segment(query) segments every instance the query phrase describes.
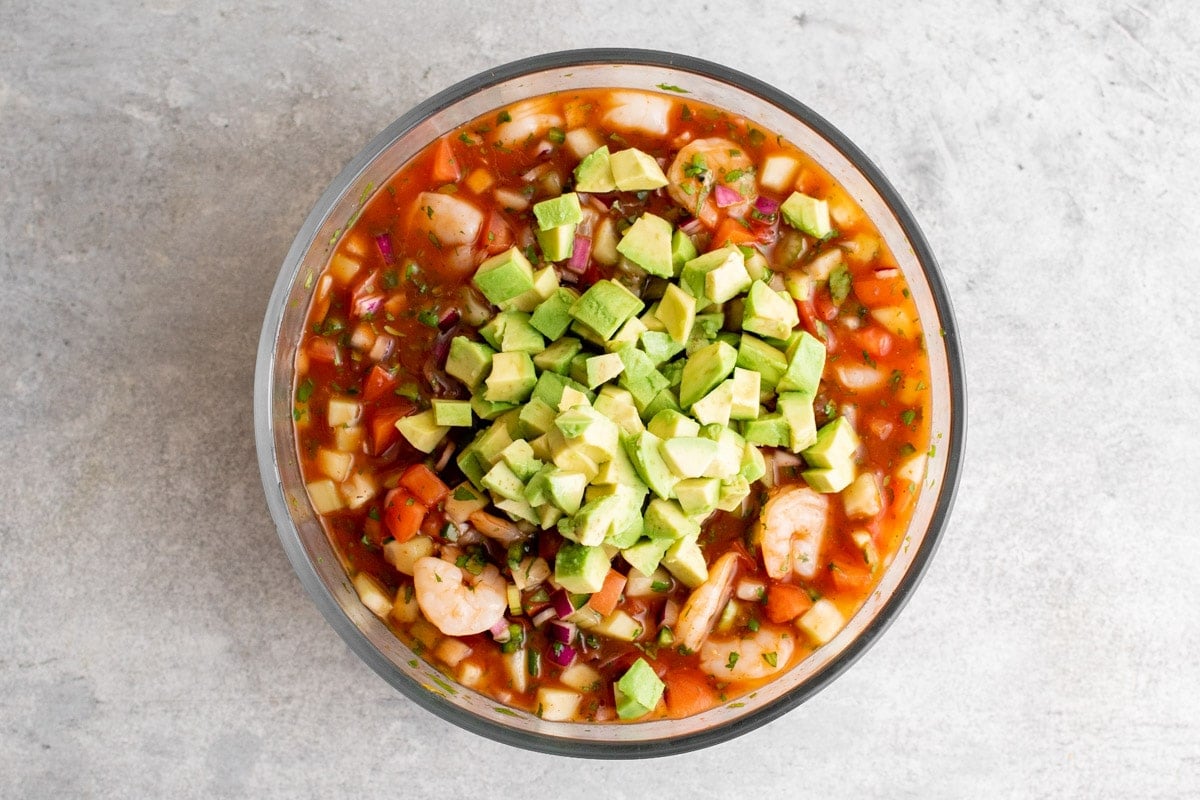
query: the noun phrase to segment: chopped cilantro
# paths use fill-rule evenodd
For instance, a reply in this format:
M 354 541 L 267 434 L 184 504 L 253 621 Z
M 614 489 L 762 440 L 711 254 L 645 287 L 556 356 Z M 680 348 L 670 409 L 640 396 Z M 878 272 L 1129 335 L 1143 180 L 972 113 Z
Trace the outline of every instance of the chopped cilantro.
M 500 112 L 497 116 L 497 123 L 500 124 L 511 122 L 512 118 L 510 113 L 506 110 Z
M 772 668 L 777 667 L 777 652 L 767 652 L 762 655 L 763 660 Z
M 297 389 L 296 396 L 298 402 L 303 403 L 309 399 L 315 387 L 311 378 L 307 378 Z
M 916 414 L 915 410 L 911 409 L 908 409 L 901 414 L 901 421 L 906 425 L 911 426 L 915 420 Z
M 730 652 L 728 658 L 727 664 L 725 665 L 728 670 L 733 670 L 740 657 L 739 653 L 735 652 Z
M 760 131 L 756 129 L 751 129 L 748 133 L 748 140 L 751 146 L 759 147 L 764 142 L 765 138 L 764 134 Z
M 438 315 L 436 311 L 432 309 L 424 309 L 417 316 L 418 320 L 423 324 L 429 327 L 436 328 L 438 327 Z
M 656 85 L 660 90 L 683 94 L 690 93 L 689 91 L 676 85 L 664 83 L 660 83 Z
M 561 144 L 565 142 L 565 134 L 563 130 L 557 127 L 553 127 L 548 130 L 547 137 L 552 143 Z
M 840 264 L 831 271 L 829 278 L 829 285 L 832 299 L 836 305 L 841 305 L 845 300 L 849 294 L 851 287 L 851 280 L 849 272 L 844 264 Z
M 469 502 L 478 499 L 476 495 L 469 489 L 464 486 L 460 486 L 454 491 L 453 496 L 454 499 L 461 502 Z

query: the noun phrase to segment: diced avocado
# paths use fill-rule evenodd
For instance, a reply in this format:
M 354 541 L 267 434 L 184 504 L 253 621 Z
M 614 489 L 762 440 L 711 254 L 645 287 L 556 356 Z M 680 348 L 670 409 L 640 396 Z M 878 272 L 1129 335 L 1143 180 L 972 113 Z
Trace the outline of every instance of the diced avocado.
M 745 267 L 744 259 L 727 259 L 717 267 L 704 274 L 704 295 L 714 303 L 723 303 L 734 298 L 749 288 L 752 282 L 750 276 Z
M 554 262 L 563 261 L 570 258 L 573 252 L 576 224 L 564 224 L 544 230 L 536 231 L 536 237 L 543 255 L 547 261 Z
M 739 267 L 744 273 L 744 257 L 740 250 L 733 246 L 727 246 L 703 254 L 686 262 L 681 268 L 679 277 L 681 288 L 696 299 L 697 311 L 702 310 L 714 302 L 706 293 L 706 277 L 709 272 L 723 268 L 728 268 L 735 271 Z
M 681 289 L 676 284 L 672 283 L 667 285 L 655 315 L 663 324 L 671 338 L 682 347 L 688 340 L 695 323 L 696 313 L 696 299 Z
M 646 211 L 625 232 L 617 247 L 619 253 L 651 274 L 667 278 L 672 277 L 674 273 L 671 248 L 672 227 L 668 221 Z
M 478 450 L 471 445 L 461 451 L 456 458 L 456 463 L 462 472 L 474 486 L 482 488 L 482 478 L 490 468 L 490 463 L 479 454 Z
M 577 192 L 604 193 L 615 191 L 616 187 L 611 168 L 609 150 L 607 146 L 603 146 L 584 157 L 574 170 L 575 188 Z
M 724 380 L 734 368 L 737 358 L 737 351 L 724 342 L 715 342 L 697 351 L 689 357 L 683 371 L 679 397 L 680 405 L 685 409 L 689 409 L 695 402 L 703 397 Z
M 473 341 L 463 336 L 456 336 L 451 341 L 446 361 L 445 370 L 448 374 L 460 380 L 469 388 L 473 390 L 485 379 L 490 371 L 495 350 L 484 343 Z
M 624 363 L 626 369 L 619 377 L 619 385 L 632 395 L 636 406 L 641 410 L 654 399 L 657 394 L 668 386 L 668 381 L 658 372 L 649 356 L 638 348 L 627 345 L 615 351 Z
M 533 356 L 533 362 L 538 369 L 562 374 L 566 373 L 569 363 L 582 350 L 582 343 L 574 337 L 564 337 L 556 341 L 544 350 Z
M 692 478 L 683 480 L 676 484 L 675 491 L 678 502 L 683 512 L 693 518 L 703 518 L 715 510 L 719 498 L 720 482 L 719 478 Z
M 578 544 L 568 541 L 561 546 L 555 558 L 555 581 L 570 593 L 594 593 L 601 588 L 610 568 L 610 561 L 603 548 Z
M 700 532 L 700 525 L 686 514 L 678 502 L 656 498 L 649 503 L 644 513 L 644 534 L 653 539 L 666 539 L 675 540 L 698 536 Z
M 551 464 L 545 464 L 525 482 L 523 495 L 526 502 L 535 507 L 543 506 L 549 502 L 547 476 L 550 471 L 558 468 Z
M 437 424 L 432 409 L 417 414 L 401 418 L 394 425 L 410 444 L 419 451 L 427 453 L 432 452 L 451 428 Z
M 530 504 L 523 499 L 505 499 L 495 502 L 497 508 L 503 511 L 514 521 L 519 521 L 524 520 L 536 525 L 540 523 L 540 515 Z
M 797 339 L 791 347 L 787 369 L 775 388 L 779 392 L 803 392 L 815 397 L 819 386 L 826 358 L 826 346 L 806 331 L 800 331 Z
M 494 355 L 492 361 L 492 369 L 485 383 L 487 388 L 483 399 L 492 402 L 520 403 L 527 399 L 538 380 L 537 374 L 530 356 L 527 352 L 502 352 Z
M 780 205 L 780 211 L 785 221 L 793 227 L 818 239 L 823 238 L 832 231 L 829 214 L 828 203 L 799 192 L 794 192 Z
M 864 519 L 874 517 L 879 514 L 882 509 L 882 500 L 876 476 L 870 472 L 863 472 L 856 477 L 851 484 L 844 489 L 841 495 L 844 509 L 848 519 Z
M 738 474 L 750 484 L 761 479 L 766 474 L 766 466 L 764 457 L 758 447 L 753 444 L 746 442 L 740 467 Z
M 756 419 L 748 421 L 744 424 L 742 431 L 747 441 L 755 445 L 775 447 L 788 447 L 790 440 L 790 431 L 787 421 L 779 412 L 762 415 Z
M 438 426 L 451 427 L 471 427 L 473 423 L 471 405 L 469 401 L 434 399 L 431 406 L 434 412 L 435 422 Z
M 833 467 L 816 468 L 803 471 L 801 475 L 813 490 L 822 493 L 835 493 L 841 491 L 851 484 L 856 474 L 856 468 L 853 461 L 844 461 Z
M 756 249 L 751 248 L 752 252 L 748 254 L 744 253 L 745 259 L 745 269 L 752 280 L 768 280 L 771 273 L 769 265 L 764 255 Z
M 644 324 L 647 330 L 665 332 L 665 327 L 661 321 L 657 318 L 656 314 L 658 307 L 657 302 L 650 306 L 644 314 L 640 317 L 640 321 Z
M 543 467 L 542 462 L 536 458 L 527 440 L 523 439 L 516 439 L 500 453 L 501 459 L 522 482 L 526 482 Z
M 682 372 L 685 365 L 685 360 L 675 360 L 662 365 L 659 370 L 667 380 L 669 387 L 675 389 L 680 385 L 682 378 Z
M 672 238 L 672 261 L 675 275 L 678 275 L 684 263 L 697 257 L 698 253 L 695 245 L 691 237 L 681 230 L 676 230 Z
M 777 349 L 750 334 L 743 334 L 740 340 L 736 366 L 759 373 L 762 390 L 774 392 L 778 382 L 787 370 L 788 361 L 785 355 Z
M 702 477 L 714 477 L 724 480 L 730 479 L 739 472 L 744 455 L 745 439 L 737 432 L 723 426 L 707 426 L 701 431 L 702 436 L 711 436 L 714 428 L 720 429 L 715 438 L 717 450 L 706 470 L 702 473 Z
M 646 426 L 648 430 L 661 439 L 665 440 L 677 437 L 695 437 L 699 435 L 700 429 L 699 423 L 677 410 L 665 409 L 656 414 Z
M 587 475 L 563 470 L 552 466 L 546 473 L 546 494 L 550 502 L 567 514 L 574 514 L 580 509 L 584 492 L 588 484 Z
M 732 378 L 733 386 L 730 419 L 743 420 L 753 419 L 758 416 L 760 408 L 761 378 L 759 373 L 739 367 L 735 367 Z
M 593 480 L 593 486 L 611 485 L 628 487 L 644 494 L 647 489 L 622 446 L 615 452 L 612 458 L 602 464 L 599 471 Z
M 661 562 L 664 567 L 675 577 L 690 588 L 695 588 L 707 580 L 708 572 L 703 553 L 700 548 L 696 537 L 688 537 L 677 541 L 667 550 Z
M 569 409 L 580 406 L 589 407 L 591 403 L 587 390 L 579 384 L 580 388 L 576 388 L 575 384 L 564 386 L 558 408 L 560 413 Z
M 509 250 L 485 260 L 476 271 L 472 281 L 490 302 L 497 305 L 520 295 L 534 287 L 532 265 L 515 245 Z
M 697 335 L 705 339 L 710 340 L 714 339 L 720 331 L 724 322 L 724 313 L 714 313 L 698 314 L 696 318 L 696 323 L 693 332 L 693 339 Z
M 636 317 L 630 317 L 604 346 L 607 352 L 614 352 L 626 344 L 637 344 L 641 336 L 647 329 L 640 319 Z
M 586 386 L 587 380 L 586 362 L 590 356 L 586 351 L 578 354 L 573 358 L 568 366 L 567 374 L 572 380 Z
M 622 431 L 627 434 L 636 434 L 645 428 L 639 415 L 631 394 L 626 390 L 610 384 L 602 388 L 596 398 L 594 408 L 600 413 L 617 424 Z
M 786 339 L 792 330 L 799 322 L 799 316 L 795 303 L 788 295 L 774 291 L 766 282 L 756 281 L 752 283 L 745 302 L 742 326 L 745 331 L 776 339 Z
M 469 446 L 477 451 L 488 468 L 500 459 L 500 455 L 507 446 L 512 443 L 513 438 L 506 424 L 497 421 L 476 436 Z
M 624 446 L 627 454 L 645 485 L 659 497 L 663 499 L 670 499 L 673 488 L 678 479 L 664 460 L 660 449 L 662 440 L 646 430 L 636 436 L 624 438 Z
M 618 354 L 614 353 L 594 356 L 587 358 L 585 363 L 586 369 L 586 377 L 585 384 L 590 388 L 595 388 L 621 374 L 624 370 L 624 363 Z
M 568 288 L 559 288 L 535 309 L 529 321 L 534 328 L 551 340 L 560 340 L 573 320 L 568 310 L 579 297 L 578 293 Z
M 661 700 L 665 686 L 651 667 L 643 658 L 639 658 L 614 685 L 614 692 L 617 714 L 620 719 L 635 719 L 645 715 L 654 710 Z
M 547 231 L 557 227 L 577 224 L 583 220 L 582 211 L 577 193 L 571 192 L 536 203 L 533 207 L 533 211 L 538 223 L 539 231 Z
M 550 448 L 550 432 L 529 440 L 530 445 L 536 457 L 545 462 L 553 460 L 553 455 Z
M 606 349 L 608 344 L 611 340 L 603 336 L 587 325 L 577 320 L 573 320 L 570 330 L 587 343 L 589 343 L 599 348 Z
M 475 415 L 484 420 L 493 421 L 508 411 L 516 409 L 519 404 L 507 402 L 494 402 L 486 400 L 481 392 L 472 396 L 470 403 L 471 407 Z
M 515 310 L 530 313 L 542 302 L 549 298 L 559 287 L 559 282 L 557 273 L 553 266 L 547 266 L 534 272 L 534 284 L 533 288 L 515 298 L 500 304 L 501 310 Z
M 603 542 L 604 546 L 620 550 L 632 545 L 643 535 L 643 523 L 641 510 L 645 502 L 647 490 L 639 481 L 638 486 L 612 485 L 590 485 L 585 494 L 585 506 L 595 501 L 607 499 L 606 507 L 614 510 L 610 526 Z
M 716 455 L 718 447 L 717 443 L 705 438 L 681 436 L 663 440 L 661 447 L 663 458 L 674 474 L 680 478 L 694 478 L 702 476 Z
M 844 416 L 839 416 L 821 428 L 818 432 L 816 442 L 801 453 L 809 465 L 814 467 L 835 468 L 847 463 L 853 464 L 859 441 L 858 437 L 849 421 Z
M 598 464 L 610 458 L 619 446 L 619 430 L 616 424 L 592 408 L 576 406 L 560 413 L 555 421 L 556 427 L 562 432 L 566 445 L 585 454 Z
M 571 305 L 569 312 L 571 316 L 605 339 L 610 338 L 626 320 L 642 311 L 644 304 L 639 298 L 623 286 L 612 280 L 603 280 L 594 284 L 577 300 Z
M 545 341 L 541 333 L 531 325 L 529 316 L 526 312 L 510 311 L 501 313 L 497 318 L 506 317 L 500 339 L 500 351 L 505 352 L 524 352 L 534 354 L 542 352 L 545 348 Z
M 681 412 L 682 410 L 678 402 L 677 395 L 673 389 L 665 388 L 656 394 L 653 400 L 640 409 L 642 420 L 651 419 L 660 412 L 667 409 Z
M 738 509 L 745 497 L 749 496 L 750 490 L 748 482 L 740 476 L 736 476 L 729 480 L 722 482 L 717 506 L 720 510 L 733 512 Z
M 805 392 L 781 392 L 777 399 L 777 409 L 787 422 L 790 432 L 788 446 L 794 452 L 799 452 L 816 444 L 818 439 L 813 406 L 814 396 Z
M 709 393 L 692 405 L 691 414 L 703 425 L 715 424 L 724 426 L 729 424 L 733 403 L 734 385 L 732 379 L 723 381 Z
M 667 185 L 668 181 L 657 162 L 649 155 L 635 148 L 614 152 L 610 157 L 610 168 L 617 189 L 621 191 L 639 191 L 656 189 Z
M 656 570 L 667 550 L 673 543 L 673 539 L 659 539 L 641 538 L 633 545 L 621 551 L 623 557 L 627 563 L 645 575 L 650 575 Z
M 613 495 L 608 495 L 585 502 L 581 508 L 570 518 L 570 524 L 566 526 L 560 525 L 560 531 L 565 536 L 583 545 L 600 546 L 609 535 L 617 531 L 619 525 L 624 522 L 626 513 L 625 506 L 627 502 L 625 498 Z
M 566 376 L 553 372 L 542 372 L 538 377 L 531 396 L 540 399 L 552 408 L 558 409 L 562 398 L 564 389 L 568 386 L 577 390 L 583 391 L 586 397 L 586 387 L 572 380 Z
M 670 335 L 665 332 L 647 330 L 641 334 L 641 348 L 650 358 L 653 364 L 657 366 L 668 360 L 677 354 L 683 349 L 683 345 L 676 342 Z
M 545 529 L 551 529 L 556 527 L 556 523 L 563 518 L 564 512 L 556 506 L 548 503 L 536 507 L 539 519 L 537 523 L 540 528 Z
M 489 471 L 483 476 L 482 483 L 484 487 L 500 498 L 524 501 L 524 483 L 513 471 L 506 462 L 502 460 L 493 465 Z

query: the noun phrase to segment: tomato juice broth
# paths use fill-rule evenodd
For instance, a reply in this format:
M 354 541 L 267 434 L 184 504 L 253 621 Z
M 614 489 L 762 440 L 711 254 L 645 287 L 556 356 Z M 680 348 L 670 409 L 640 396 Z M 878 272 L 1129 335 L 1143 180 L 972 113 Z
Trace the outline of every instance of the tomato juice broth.
M 664 700 L 645 718 L 685 716 L 734 698 L 780 675 L 822 644 L 789 620 L 771 621 L 771 596 L 782 583 L 801 589 L 800 608 L 827 598 L 847 620 L 865 602 L 902 542 L 922 479 L 929 440 L 928 366 L 914 304 L 885 243 L 851 197 L 813 160 L 782 139 L 742 118 L 679 96 L 592 89 L 547 96 L 495 110 L 426 147 L 374 193 L 342 236 L 324 273 L 319 276 L 296 363 L 295 431 L 301 466 L 315 507 L 363 601 L 424 658 L 457 680 L 501 702 L 542 714 L 539 689 L 558 686 L 579 694 L 578 703 L 563 719 L 615 720 L 612 683 L 640 657 L 667 683 Z M 810 292 L 796 301 L 802 327 L 825 343 L 828 353 L 813 412 L 818 427 L 840 415 L 852 422 L 860 441 L 856 469 L 875 476 L 881 502 L 873 514 L 851 518 L 832 493 L 818 571 L 809 579 L 768 577 L 753 532 L 769 491 L 804 485 L 801 458 L 767 447 L 767 474 L 736 511 L 716 511 L 704 521 L 699 540 L 709 567 L 726 552 L 738 552 L 736 588 L 711 636 L 737 642 L 765 630 L 794 642 L 790 658 L 768 675 L 729 680 L 662 634 L 663 622 L 675 619 L 691 591 L 677 579 L 652 596 L 621 597 L 618 606 L 641 625 L 634 642 L 580 631 L 575 671 L 563 687 L 564 668 L 545 655 L 553 645 L 532 619 L 548 605 L 533 586 L 522 592 L 522 613 L 505 617 L 521 626 L 519 647 L 499 643 L 492 632 L 447 637 L 417 610 L 412 579 L 384 556 L 397 519 L 383 502 L 413 464 L 428 463 L 451 490 L 463 480 L 451 450 L 463 448 L 478 429 L 453 428 L 441 445 L 426 455 L 397 434 L 394 422 L 428 407 L 432 397 L 468 399 L 470 390 L 442 371 L 448 335 L 473 336 L 490 307 L 470 282 L 482 260 L 515 246 L 541 267 L 531 205 L 572 188 L 572 172 L 582 157 L 577 129 L 614 150 L 633 147 L 651 155 L 667 170 L 680 149 L 693 141 L 718 137 L 733 143 L 759 170 L 770 156 L 785 155 L 797 165 L 782 186 L 751 185 L 757 194 L 780 202 L 793 190 L 827 201 L 835 232 L 819 240 L 787 227 L 777 214 L 760 214 L 751 207 L 682 206 L 663 189 L 584 196 L 592 224 L 606 216 L 626 222 L 647 210 L 690 232 L 700 254 L 730 241 L 762 252 L 772 272 L 808 275 Z M 509 549 L 465 526 L 448 522 L 441 499 L 404 536 L 428 537 L 443 559 L 474 557 L 495 565 L 510 580 Z M 431 227 L 432 209 L 424 192 L 466 200 L 484 220 L 469 242 L 442 237 Z M 623 124 L 613 110 L 638 95 L 668 106 L 665 134 Z M 627 263 L 605 264 L 593 258 L 578 277 L 558 269 L 563 285 L 580 289 L 611 276 L 646 287 Z M 520 556 L 552 559 L 563 539 L 552 527 L 529 532 Z M 336 397 L 358 406 L 348 418 L 330 405 Z M 552 576 L 539 587 L 553 593 Z M 612 566 L 628 571 L 619 556 Z

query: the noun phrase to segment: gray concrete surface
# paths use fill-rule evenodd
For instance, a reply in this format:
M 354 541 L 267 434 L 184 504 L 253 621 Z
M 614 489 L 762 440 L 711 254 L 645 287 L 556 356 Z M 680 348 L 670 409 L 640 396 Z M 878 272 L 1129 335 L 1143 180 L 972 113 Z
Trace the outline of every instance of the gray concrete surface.
M 1194 797 L 1200 794 L 1200 531 L 1195 508 L 1200 462 L 1200 292 L 1199 23 L 1191 2 L 772 3 L 504 4 L 137 2 L 3 3 L 0 12 L 0 480 L 0 790 L 1 797 L 718 797 Z M 456 730 L 401 698 L 351 655 L 308 600 L 284 558 L 262 499 L 252 438 L 251 391 L 256 341 L 269 289 L 294 232 L 324 186 L 377 130 L 420 99 L 476 71 L 539 51 L 597 45 L 642 45 L 712 58 L 773 82 L 823 113 L 869 152 L 909 200 L 941 259 L 962 329 L 971 400 L 966 469 L 952 527 L 926 579 L 900 620 L 852 671 L 788 717 L 716 749 L 663 760 L 605 764 L 527 754 Z

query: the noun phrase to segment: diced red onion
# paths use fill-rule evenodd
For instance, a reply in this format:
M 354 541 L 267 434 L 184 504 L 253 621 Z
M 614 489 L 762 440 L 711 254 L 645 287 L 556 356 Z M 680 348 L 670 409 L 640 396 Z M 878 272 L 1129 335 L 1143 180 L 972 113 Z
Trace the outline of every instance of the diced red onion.
M 567 667 L 573 663 L 577 654 L 575 649 L 572 646 L 565 644 L 554 643 L 546 649 L 546 657 L 558 666 Z
M 545 629 L 548 634 L 550 639 L 565 644 L 571 644 L 574 640 L 577 633 L 577 626 L 573 623 L 556 619 L 548 622 Z
M 456 307 L 450 307 L 443 311 L 438 321 L 439 330 L 444 331 L 457 323 L 461 318 L 461 312 Z
M 388 264 L 394 263 L 394 256 L 390 234 L 385 232 L 380 234 L 375 237 L 375 242 L 379 250 L 381 255 Z
M 430 358 L 439 369 L 444 364 L 449 352 L 452 337 L 442 334 L 434 342 L 430 351 Z
M 589 237 L 581 235 L 575 235 L 574 240 L 572 254 L 569 260 L 565 266 L 565 269 L 578 275 L 582 275 L 587 270 L 590 260 L 592 241 Z
M 507 642 L 511 637 L 511 633 L 508 620 L 502 617 L 489 630 L 494 640 L 499 643 Z
M 785 467 L 793 467 L 800 466 L 802 462 L 799 456 L 789 451 L 781 449 L 776 449 L 772 451 L 774 461 L 780 466 Z
M 759 195 L 754 204 L 755 209 L 760 213 L 767 216 L 777 213 L 779 209 L 779 203 L 776 201 L 763 195 Z
M 534 153 L 535 158 L 540 158 L 553 152 L 554 148 L 553 144 L 547 140 L 542 140 L 538 146 Z
M 552 620 L 557 616 L 554 608 L 551 606 L 542 610 L 532 617 L 532 624 L 536 627 L 540 628 L 548 622 Z
M 702 222 L 697 218 L 693 218 L 681 225 L 679 229 L 687 235 L 691 236 L 700 232 L 703 228 Z
M 439 473 L 446 468 L 451 457 L 456 449 L 456 444 L 452 439 L 448 439 L 443 447 L 435 466 L 435 471 Z
M 374 294 L 361 297 L 355 302 L 353 313 L 359 317 L 376 314 L 382 306 L 385 298 L 382 294 Z
M 581 276 L 564 269 L 559 272 L 559 278 L 561 282 L 573 284 L 578 282 Z
M 572 614 L 576 610 L 571 602 L 569 594 L 563 589 L 558 589 L 551 595 L 550 600 L 551 606 L 555 611 L 558 617 L 564 619 Z
M 713 192 L 715 203 L 719 208 L 725 208 L 740 202 L 744 200 L 743 196 L 733 188 L 723 184 L 717 184 Z
M 594 194 L 585 193 L 586 201 L 593 206 L 599 211 L 606 212 L 609 210 L 609 205 Z

